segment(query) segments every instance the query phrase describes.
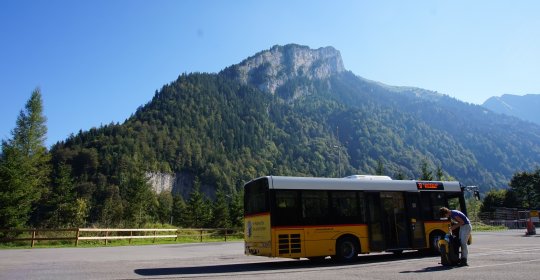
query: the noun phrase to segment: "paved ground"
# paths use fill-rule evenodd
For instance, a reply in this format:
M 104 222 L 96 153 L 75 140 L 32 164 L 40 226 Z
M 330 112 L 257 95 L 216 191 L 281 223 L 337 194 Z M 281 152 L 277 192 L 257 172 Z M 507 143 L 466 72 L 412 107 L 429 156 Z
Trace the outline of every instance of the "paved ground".
M 88 248 L 0 250 L 0 279 L 191 279 L 195 278 L 210 279 L 310 279 L 453 279 L 495 280 L 500 279 L 539 279 L 540 271 L 540 235 L 524 237 L 523 231 L 473 233 L 474 241 L 470 248 L 469 267 L 455 268 L 445 268 L 439 264 L 440 257 L 424 257 L 414 252 L 407 252 L 398 257 L 391 254 L 378 254 L 362 255 L 357 262 L 349 264 L 338 264 L 328 261 L 318 264 L 303 260 L 273 259 L 243 256 L 243 243 L 239 242 L 117 247 Z

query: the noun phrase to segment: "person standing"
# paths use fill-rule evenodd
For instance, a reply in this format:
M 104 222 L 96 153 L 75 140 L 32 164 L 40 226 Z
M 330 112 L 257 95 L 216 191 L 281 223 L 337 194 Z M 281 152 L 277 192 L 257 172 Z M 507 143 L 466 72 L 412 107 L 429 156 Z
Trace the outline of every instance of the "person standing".
M 461 257 L 459 265 L 462 266 L 468 266 L 467 260 L 468 254 L 468 247 L 467 243 L 472 230 L 472 227 L 469 218 L 465 214 L 458 210 L 451 210 L 445 207 L 440 207 L 440 216 L 442 217 L 449 218 L 457 222 L 451 226 L 450 230 L 452 231 L 459 227 L 459 234 L 461 250 Z

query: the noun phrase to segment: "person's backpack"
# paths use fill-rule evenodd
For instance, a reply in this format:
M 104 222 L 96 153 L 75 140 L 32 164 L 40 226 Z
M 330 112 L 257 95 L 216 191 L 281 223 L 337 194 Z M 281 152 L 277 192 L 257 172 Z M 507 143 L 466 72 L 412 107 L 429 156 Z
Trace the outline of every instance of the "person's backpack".
M 459 253 L 460 243 L 459 238 L 450 234 L 446 234 L 444 238 L 440 239 L 438 242 L 439 251 L 441 255 L 441 264 L 444 266 L 455 266 L 459 264 Z

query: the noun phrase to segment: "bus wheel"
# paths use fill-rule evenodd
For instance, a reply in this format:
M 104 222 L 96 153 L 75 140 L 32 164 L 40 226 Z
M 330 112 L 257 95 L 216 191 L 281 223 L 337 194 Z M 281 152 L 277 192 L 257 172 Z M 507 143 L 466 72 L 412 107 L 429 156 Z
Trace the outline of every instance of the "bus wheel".
M 335 256 L 338 261 L 345 261 L 343 262 L 351 261 L 355 260 L 359 252 L 359 248 L 357 240 L 351 237 L 345 237 L 339 239 L 336 244 L 336 256 Z

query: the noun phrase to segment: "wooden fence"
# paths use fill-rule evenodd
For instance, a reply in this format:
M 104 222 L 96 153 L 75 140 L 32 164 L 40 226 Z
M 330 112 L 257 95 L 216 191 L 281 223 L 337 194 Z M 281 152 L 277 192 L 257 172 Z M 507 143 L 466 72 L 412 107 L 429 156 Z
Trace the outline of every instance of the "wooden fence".
M 29 241 L 32 248 L 37 241 L 73 241 L 75 246 L 78 246 L 80 241 L 91 240 L 103 240 L 106 246 L 109 241 L 122 239 L 129 240 L 130 245 L 133 239 L 153 239 L 153 243 L 157 239 L 166 238 L 173 239 L 177 242 L 179 238 L 188 239 L 195 239 L 202 243 L 204 240 L 215 239 L 222 239 L 226 241 L 232 237 L 243 238 L 243 234 L 241 230 L 228 228 L 207 228 L 191 229 L 193 228 L 181 229 L 113 229 L 109 228 L 105 229 L 89 228 L 72 228 L 68 229 L 0 229 L 0 243 L 6 243 L 24 241 Z

